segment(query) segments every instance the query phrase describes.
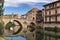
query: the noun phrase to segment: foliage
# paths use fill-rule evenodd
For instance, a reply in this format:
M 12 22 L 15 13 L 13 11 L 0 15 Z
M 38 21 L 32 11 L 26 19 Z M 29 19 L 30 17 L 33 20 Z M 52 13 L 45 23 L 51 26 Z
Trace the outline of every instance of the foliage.
M 13 22 L 9 22 L 7 23 L 5 28 L 10 31 L 10 27 L 15 27 L 15 24 Z
M 4 26 L 1 22 L 0 24 L 0 35 L 3 35 L 4 27 Z

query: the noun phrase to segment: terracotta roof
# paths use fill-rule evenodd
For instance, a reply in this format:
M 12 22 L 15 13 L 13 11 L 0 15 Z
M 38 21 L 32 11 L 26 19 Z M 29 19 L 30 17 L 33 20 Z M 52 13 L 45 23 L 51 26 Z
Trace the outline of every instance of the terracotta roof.
M 60 1 L 55 1 L 44 5 L 44 7 L 49 5 L 52 4 L 60 2 Z

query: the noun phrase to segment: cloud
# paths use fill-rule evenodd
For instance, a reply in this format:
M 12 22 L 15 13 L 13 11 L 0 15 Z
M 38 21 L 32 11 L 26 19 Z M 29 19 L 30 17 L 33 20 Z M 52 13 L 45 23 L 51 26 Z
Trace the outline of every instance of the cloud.
M 52 2 L 57 0 L 5 0 L 4 6 L 7 7 L 18 7 L 20 3 L 25 3 L 31 5 L 36 5 L 34 3 L 40 2 L 41 3 L 47 3 Z

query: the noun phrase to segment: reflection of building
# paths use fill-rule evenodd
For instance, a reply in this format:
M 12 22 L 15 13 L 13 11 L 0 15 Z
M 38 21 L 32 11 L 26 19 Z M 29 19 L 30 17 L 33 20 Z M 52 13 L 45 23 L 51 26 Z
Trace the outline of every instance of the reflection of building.
M 57 25 L 58 24 L 60 23 L 60 0 L 59 1 L 57 1 L 44 5 L 43 15 L 44 14 L 44 22 L 47 25 L 47 24 L 51 24 L 49 26 L 59 26 Z M 51 25 L 52 24 L 52 25 Z M 56 24 L 56 25 L 55 24 Z M 44 25 L 45 26 L 45 25 Z
M 3 15 L 3 10 L 4 0 L 0 0 L 0 15 Z

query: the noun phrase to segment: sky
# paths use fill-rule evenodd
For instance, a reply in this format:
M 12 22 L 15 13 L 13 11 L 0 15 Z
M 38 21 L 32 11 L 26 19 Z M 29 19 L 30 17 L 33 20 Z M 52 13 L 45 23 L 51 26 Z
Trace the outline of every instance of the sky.
M 4 0 L 4 14 L 13 14 L 11 13 L 16 14 L 25 14 L 30 10 L 34 8 L 42 9 L 43 8 L 43 4 L 44 5 L 51 2 L 55 1 L 57 0 Z

